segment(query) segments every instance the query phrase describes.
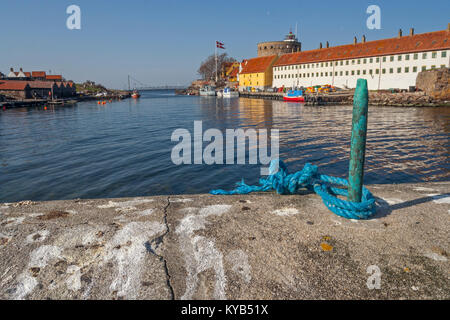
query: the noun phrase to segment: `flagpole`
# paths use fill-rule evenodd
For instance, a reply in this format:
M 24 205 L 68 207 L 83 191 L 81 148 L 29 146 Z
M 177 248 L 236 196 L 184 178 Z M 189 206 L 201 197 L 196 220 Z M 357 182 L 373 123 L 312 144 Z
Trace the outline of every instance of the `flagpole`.
M 216 84 L 217 86 L 218 78 L 218 65 L 217 50 L 218 45 L 217 44 L 217 40 L 216 42 L 215 50 L 215 54 L 216 70 Z

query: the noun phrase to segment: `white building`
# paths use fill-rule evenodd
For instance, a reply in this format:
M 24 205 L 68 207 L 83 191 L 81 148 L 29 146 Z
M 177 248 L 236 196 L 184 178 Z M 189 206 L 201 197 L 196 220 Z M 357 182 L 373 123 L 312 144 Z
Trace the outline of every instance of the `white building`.
M 23 70 L 21 67 L 19 72 L 15 72 L 13 68 L 11 68 L 10 71 L 9 75 L 8 73 L 8 78 L 25 78 L 27 77 L 23 71 Z
M 356 37 L 353 44 L 334 47 L 328 47 L 328 42 L 326 48 L 283 55 L 273 66 L 273 87 L 306 87 L 318 85 L 331 85 L 343 88 L 355 88 L 357 79 L 364 78 L 368 80 L 369 90 L 375 90 L 395 88 L 406 89 L 416 84 L 417 75 L 420 71 L 444 67 L 450 67 L 450 23 L 446 30 L 415 35 L 412 28 L 408 36 L 403 36 L 401 30 L 397 38 L 386 39 L 367 42 L 364 35 L 361 43 L 357 43 Z

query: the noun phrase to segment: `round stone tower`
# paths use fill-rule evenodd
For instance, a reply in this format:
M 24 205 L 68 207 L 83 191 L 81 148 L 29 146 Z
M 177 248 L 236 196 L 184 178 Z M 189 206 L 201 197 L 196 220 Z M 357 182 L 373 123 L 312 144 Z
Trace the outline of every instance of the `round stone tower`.
M 284 41 L 280 41 L 264 42 L 258 44 L 258 57 L 268 56 L 273 55 L 282 55 L 288 53 L 301 52 L 301 44 L 296 37 L 296 35 L 291 32 L 286 36 Z

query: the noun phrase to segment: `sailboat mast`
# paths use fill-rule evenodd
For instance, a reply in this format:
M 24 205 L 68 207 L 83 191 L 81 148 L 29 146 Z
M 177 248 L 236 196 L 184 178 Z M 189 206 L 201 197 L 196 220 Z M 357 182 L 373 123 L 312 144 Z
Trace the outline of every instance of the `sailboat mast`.
M 131 90 L 130 85 L 130 77 L 128 74 L 128 91 L 130 91 Z

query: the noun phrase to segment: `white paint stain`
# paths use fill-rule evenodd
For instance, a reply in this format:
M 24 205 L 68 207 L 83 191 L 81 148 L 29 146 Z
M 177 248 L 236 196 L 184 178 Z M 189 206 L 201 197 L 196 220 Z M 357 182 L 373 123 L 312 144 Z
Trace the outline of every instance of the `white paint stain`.
M 30 275 L 30 268 L 44 268 L 51 260 L 61 259 L 61 248 L 54 246 L 42 246 L 31 252 L 30 256 L 30 260 L 25 270 L 20 274 L 16 280 L 17 282 L 14 293 L 12 295 L 13 300 L 21 300 L 26 298 L 29 294 L 33 292 L 38 283 L 36 279 Z
M 395 198 L 390 198 L 392 199 L 383 199 L 390 205 L 394 205 L 399 204 L 404 202 L 404 200 Z
M 291 216 L 299 214 L 299 211 L 295 208 L 284 208 L 271 212 L 274 214 L 280 216 Z
M 450 197 L 449 195 L 435 194 L 429 194 L 426 196 L 433 198 L 433 202 L 437 204 L 450 204 Z
M 437 253 L 431 252 L 424 254 L 425 258 L 426 257 L 436 261 L 445 262 L 447 261 L 447 258 L 444 256 Z
M 43 268 L 47 265 L 49 261 L 57 259 L 62 259 L 62 255 L 61 257 L 62 252 L 61 248 L 60 248 L 56 246 L 46 245 L 47 246 L 42 246 L 34 250 L 30 255 L 29 267 L 36 267 Z
M 143 271 L 143 265 L 148 254 L 145 243 L 166 231 L 165 225 L 155 222 L 131 222 L 118 231 L 111 241 L 106 244 L 104 262 L 112 260 L 116 261 L 117 270 L 117 274 L 110 287 L 111 292 L 117 291 L 117 297 L 122 297 L 128 299 L 137 299 L 141 282 L 140 278 Z
M 152 199 L 137 199 L 135 200 L 119 202 L 109 201 L 108 205 L 103 205 L 97 207 L 101 209 L 116 208 L 129 209 L 131 208 L 136 209 L 135 206 L 151 202 L 155 201 Z
M 199 210 L 196 208 L 187 208 L 180 211 L 190 213 L 181 220 L 175 231 L 179 236 L 180 248 L 184 255 L 187 275 L 186 282 L 186 290 L 181 299 L 184 300 L 189 300 L 193 299 L 199 284 L 199 279 L 198 275 L 202 272 L 210 269 L 214 270 L 216 279 L 213 299 L 220 300 L 226 300 L 226 295 L 225 291 L 226 283 L 226 279 L 223 264 L 223 255 L 215 246 L 214 241 L 201 236 L 195 236 L 194 232 L 198 230 L 205 229 L 207 222 L 207 218 L 211 216 L 219 216 L 229 211 L 232 206 L 228 205 L 212 205 Z M 198 215 L 193 213 L 198 210 Z
M 15 292 L 13 293 L 12 298 L 14 300 L 22 300 L 26 298 L 35 288 L 38 284 L 37 280 L 33 277 L 31 276 L 27 273 L 23 273 L 18 276 L 17 280 L 17 284 L 15 288 Z
M 14 218 L 9 218 L 7 219 L 3 222 L 2 223 L 3 226 L 8 227 L 18 226 L 18 225 L 22 224 L 25 219 L 25 217 L 18 217 Z
M 26 241 L 28 243 L 37 243 L 45 241 L 48 237 L 49 235 L 49 231 L 47 230 L 43 230 L 29 235 L 27 236 Z
M 435 190 L 430 188 L 422 187 L 418 187 L 414 188 L 415 191 L 424 192 L 435 192 Z
M 235 250 L 229 253 L 226 257 L 226 261 L 230 264 L 232 265 L 232 271 L 238 274 L 243 280 L 245 282 L 248 284 L 251 280 L 252 279 L 251 274 L 251 266 L 249 265 L 248 258 L 247 254 L 244 251 L 240 250 Z
M 154 209 L 149 209 L 142 211 L 136 213 L 140 216 L 149 216 L 153 214 L 154 213 Z
M 170 199 L 170 202 L 173 203 L 184 203 L 193 202 L 193 199 L 184 198 L 182 199 Z
M 69 276 L 66 280 L 66 284 L 69 290 L 75 291 L 75 292 L 80 290 L 81 288 L 81 268 L 75 265 L 72 265 L 68 267 L 66 272 Z

